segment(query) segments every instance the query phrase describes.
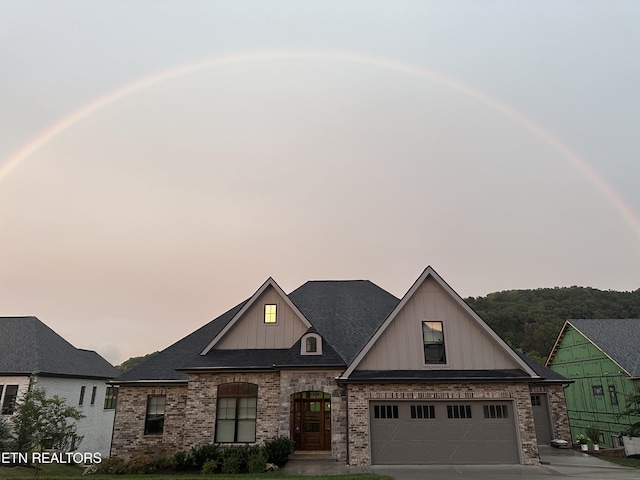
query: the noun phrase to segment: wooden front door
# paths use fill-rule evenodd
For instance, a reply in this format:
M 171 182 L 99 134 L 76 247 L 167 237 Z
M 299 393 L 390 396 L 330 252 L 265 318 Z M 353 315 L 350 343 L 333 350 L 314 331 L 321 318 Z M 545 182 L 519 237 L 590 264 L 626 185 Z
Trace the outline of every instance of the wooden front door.
M 300 392 L 293 395 L 292 404 L 292 425 L 293 435 L 296 445 L 296 449 L 303 450 L 331 450 L 331 406 L 330 395 L 322 392 Z

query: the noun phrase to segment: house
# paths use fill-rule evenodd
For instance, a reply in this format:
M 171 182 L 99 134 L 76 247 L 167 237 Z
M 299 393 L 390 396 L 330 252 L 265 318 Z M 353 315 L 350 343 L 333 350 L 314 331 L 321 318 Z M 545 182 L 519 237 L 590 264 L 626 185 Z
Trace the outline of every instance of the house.
M 551 437 L 570 439 L 562 385 L 568 380 L 516 353 L 471 309 L 431 267 L 427 267 L 401 300 L 369 281 L 309 281 L 287 295 L 271 277 L 251 297 L 112 382 L 120 387 L 111 454 L 126 459 L 138 454 L 168 454 L 202 444 L 259 443 L 281 434 L 294 438 L 297 450 L 329 451 L 333 459 L 353 465 L 384 464 L 538 464 L 536 408 L 544 413 L 545 444 Z
M 566 390 L 566 399 L 572 438 L 584 432 L 590 425 L 601 431 L 600 444 L 607 447 L 620 447 L 619 433 L 626 431 L 633 421 L 629 416 L 619 416 L 626 408 L 626 397 L 631 394 L 640 392 L 640 319 L 579 319 L 566 321 L 561 330 L 546 364 L 549 368 L 574 381 Z
M 9 418 L 14 412 L 16 403 L 27 390 L 36 386 L 45 390 L 48 397 L 55 395 L 65 399 L 68 405 L 78 408 L 85 417 L 77 422 L 77 432 L 84 437 L 78 448 L 80 452 L 100 453 L 105 456 L 109 454 L 115 409 L 115 388 L 105 382 L 117 376 L 121 373 L 94 351 L 77 349 L 33 315 L 26 317 L 0 317 L 0 396 L 1 416 Z

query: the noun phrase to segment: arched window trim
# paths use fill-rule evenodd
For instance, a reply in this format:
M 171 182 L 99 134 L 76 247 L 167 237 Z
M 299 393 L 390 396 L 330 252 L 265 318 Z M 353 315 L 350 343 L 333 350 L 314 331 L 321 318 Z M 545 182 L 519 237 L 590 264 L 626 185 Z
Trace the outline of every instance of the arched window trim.
M 307 333 L 302 337 L 301 342 L 301 350 L 300 355 L 322 355 L 322 339 L 320 335 L 315 333 Z M 314 338 L 316 340 L 315 344 L 316 348 L 315 351 L 309 351 L 309 343 L 306 341 L 310 338 Z

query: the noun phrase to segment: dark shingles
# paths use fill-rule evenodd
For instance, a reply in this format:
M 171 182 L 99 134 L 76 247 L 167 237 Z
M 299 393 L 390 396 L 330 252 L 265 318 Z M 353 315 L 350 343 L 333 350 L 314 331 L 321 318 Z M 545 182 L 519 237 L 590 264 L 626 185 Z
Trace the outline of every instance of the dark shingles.
M 32 316 L 26 317 L 0 317 L 0 373 L 6 373 L 27 375 L 34 374 L 58 376 L 69 376 L 89 378 L 113 378 L 119 375 L 118 371 L 96 352 L 76 348 L 37 318 Z
M 188 377 L 186 373 L 175 370 L 197 359 L 200 353 L 240 310 L 247 300 L 231 309 L 192 333 L 130 370 L 124 373 L 115 380 L 119 382 L 125 382 L 143 380 L 182 380 L 186 381 Z
M 530 357 L 525 354 L 521 351 L 516 349 L 516 352 L 520 358 L 524 360 L 531 369 L 544 380 L 551 382 L 572 383 L 573 381 L 550 369 L 546 367 Z
M 399 302 L 398 298 L 369 281 L 363 280 L 353 281 L 309 281 L 291 293 L 289 297 L 331 347 L 339 354 L 346 363 L 351 362 Z
M 633 376 L 640 376 L 640 319 L 579 319 L 577 320 L 569 320 L 570 323 L 617 363 Z

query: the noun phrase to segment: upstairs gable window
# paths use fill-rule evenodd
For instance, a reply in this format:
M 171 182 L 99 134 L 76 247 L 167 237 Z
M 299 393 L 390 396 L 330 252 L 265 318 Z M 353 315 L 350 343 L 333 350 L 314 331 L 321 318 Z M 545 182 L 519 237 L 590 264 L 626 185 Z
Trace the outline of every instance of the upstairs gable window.
M 277 322 L 277 305 L 275 304 L 265 304 L 264 313 L 264 323 L 267 324 L 272 324 Z
M 425 364 L 446 364 L 446 359 L 443 326 L 443 322 L 439 321 L 422 321 L 422 327 Z

